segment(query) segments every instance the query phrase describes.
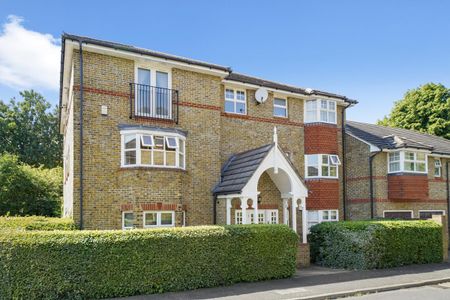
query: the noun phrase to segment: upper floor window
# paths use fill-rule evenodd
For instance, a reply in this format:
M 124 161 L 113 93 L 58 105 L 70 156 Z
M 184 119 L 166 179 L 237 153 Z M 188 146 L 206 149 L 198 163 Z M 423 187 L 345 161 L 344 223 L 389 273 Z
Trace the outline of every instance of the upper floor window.
M 306 177 L 309 178 L 319 177 L 332 178 L 338 178 L 338 167 L 341 163 L 337 155 L 318 154 L 314 155 L 305 155 Z
M 122 131 L 122 167 L 137 166 L 162 167 L 185 169 L 185 137 L 177 134 L 169 134 L 161 132 L 139 131 Z
M 427 173 L 427 163 L 426 158 L 427 160 L 426 154 L 422 152 L 404 151 L 398 151 L 389 153 L 388 162 L 388 173 L 404 172 L 421 173 Z
M 225 112 L 239 114 L 246 114 L 246 94 L 244 90 L 240 90 L 227 88 L 226 90 L 225 88 Z
M 442 165 L 440 160 L 439 159 L 435 159 L 437 160 L 434 160 L 434 176 L 437 177 L 441 177 L 441 171 Z
M 320 122 L 336 124 L 336 101 L 330 100 L 317 99 L 315 100 L 307 100 L 305 106 L 305 123 Z
M 274 98 L 274 106 L 273 115 L 279 117 L 286 117 L 288 116 L 287 109 L 287 99 L 279 98 Z
M 159 118 L 170 118 L 172 114 L 172 104 L 173 92 L 170 88 L 170 73 L 164 71 L 144 68 L 137 68 L 135 90 L 134 89 L 135 99 L 135 114 L 139 116 Z

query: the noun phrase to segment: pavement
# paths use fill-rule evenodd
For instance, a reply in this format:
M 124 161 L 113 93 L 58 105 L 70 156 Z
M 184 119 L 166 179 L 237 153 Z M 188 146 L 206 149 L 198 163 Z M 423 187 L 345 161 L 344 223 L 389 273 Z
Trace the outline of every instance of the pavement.
M 339 270 L 313 266 L 304 269 L 298 270 L 292 278 L 251 283 L 239 283 L 235 285 L 170 293 L 122 298 L 127 300 L 178 299 L 257 299 L 261 300 L 284 299 L 334 299 L 342 297 L 358 296 L 366 294 L 433 285 L 450 282 L 450 262 L 436 264 L 414 265 L 382 270 L 369 270 L 359 271 Z

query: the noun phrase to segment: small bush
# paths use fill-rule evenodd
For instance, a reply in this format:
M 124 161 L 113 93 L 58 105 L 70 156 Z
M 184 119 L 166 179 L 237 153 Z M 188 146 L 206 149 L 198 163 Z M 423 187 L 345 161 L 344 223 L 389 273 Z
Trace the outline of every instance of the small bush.
M 183 290 L 221 285 L 244 281 L 253 281 L 288 277 L 294 275 L 298 236 L 285 225 L 236 225 L 232 226 L 218 226 L 122 231 L 50 231 L 16 232 L 6 235 L 0 235 L 0 299 L 85 299 L 115 297 Z
M 40 230 L 44 231 L 55 230 L 75 230 L 76 227 L 72 219 L 66 218 L 54 218 L 38 216 L 32 216 L 30 217 L 0 217 L 0 230 L 27 230 L 25 231 L 34 230 Z
M 352 221 L 350 222 L 329 222 L 316 225 L 312 227 L 309 237 L 312 261 L 321 265 L 336 268 L 361 269 L 389 268 L 403 265 L 441 262 L 443 255 L 441 225 L 431 221 Z

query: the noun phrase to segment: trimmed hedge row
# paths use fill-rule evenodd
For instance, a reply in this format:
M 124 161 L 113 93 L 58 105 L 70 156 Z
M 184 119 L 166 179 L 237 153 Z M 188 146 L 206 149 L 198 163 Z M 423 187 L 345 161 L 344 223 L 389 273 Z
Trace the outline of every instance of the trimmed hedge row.
M 72 219 L 68 218 L 59 218 L 36 216 L 32 216 L 28 217 L 0 217 L 0 230 L 24 230 L 28 231 L 39 230 L 43 231 L 58 230 L 75 230 L 76 227 Z
M 441 225 L 431 221 L 383 221 L 360 221 L 328 222 L 319 224 L 312 227 L 309 237 L 312 261 L 320 265 L 336 268 L 361 269 L 389 268 L 403 265 L 442 262 L 443 254 Z
M 294 275 L 298 237 L 291 229 L 283 225 L 234 225 L 123 231 L 99 231 L 9 232 L 10 234 L 0 234 L 0 299 L 87 299 L 126 296 L 192 289 L 222 285 L 245 281 L 254 281 L 288 277 Z

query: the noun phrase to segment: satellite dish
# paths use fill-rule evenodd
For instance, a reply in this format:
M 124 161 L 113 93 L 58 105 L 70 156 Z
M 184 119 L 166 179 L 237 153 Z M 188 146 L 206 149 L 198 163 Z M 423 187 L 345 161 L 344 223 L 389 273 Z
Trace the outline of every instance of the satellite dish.
M 258 88 L 255 93 L 255 98 L 257 102 L 261 104 L 265 102 L 266 101 L 268 97 L 268 93 L 267 89 L 263 88 Z
M 315 91 L 314 90 L 310 88 L 306 88 L 305 91 L 306 93 L 311 94 Z

